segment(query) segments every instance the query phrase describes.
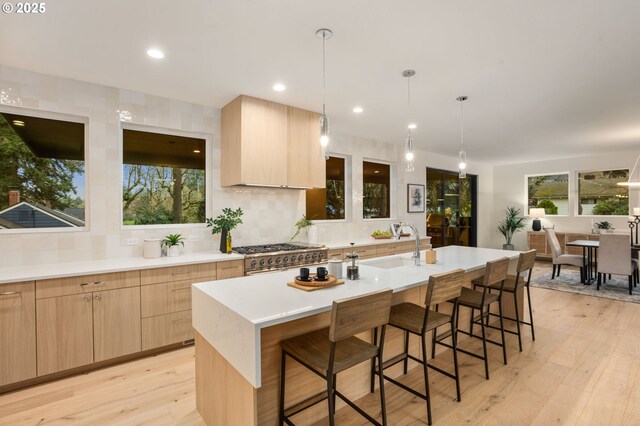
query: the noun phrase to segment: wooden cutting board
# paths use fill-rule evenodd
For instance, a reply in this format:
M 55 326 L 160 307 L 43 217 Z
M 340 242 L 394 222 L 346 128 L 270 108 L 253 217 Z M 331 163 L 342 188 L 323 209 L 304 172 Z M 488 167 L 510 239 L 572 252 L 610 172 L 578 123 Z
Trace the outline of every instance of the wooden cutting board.
M 287 285 L 294 288 L 309 292 L 312 291 L 319 290 L 336 286 L 341 285 L 345 283 L 345 280 L 341 279 L 337 279 L 336 281 L 327 285 L 321 286 L 306 286 L 302 285 L 295 281 L 293 282 L 288 282 Z

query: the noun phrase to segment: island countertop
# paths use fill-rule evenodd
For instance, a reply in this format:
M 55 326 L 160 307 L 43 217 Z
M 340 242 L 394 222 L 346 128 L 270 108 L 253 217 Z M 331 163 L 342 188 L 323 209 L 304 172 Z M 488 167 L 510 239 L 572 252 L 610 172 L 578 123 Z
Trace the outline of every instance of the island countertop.
M 390 287 L 395 293 L 428 283 L 429 275 L 461 268 L 467 272 L 483 268 L 487 261 L 505 257 L 516 258 L 519 252 L 491 249 L 451 246 L 437 249 L 438 263 L 429 265 L 423 262 L 417 267 L 410 263 L 411 253 L 364 260 L 360 262 L 360 280 L 348 281 L 343 285 L 312 292 L 306 292 L 287 286 L 297 273 L 293 270 L 194 284 L 192 294 L 193 326 L 244 378 L 256 388 L 261 387 L 260 362 L 260 329 L 267 327 L 324 312 L 329 311 L 334 300 L 356 296 Z M 394 267 L 384 267 L 384 262 L 401 259 L 410 264 Z M 420 256 L 424 260 L 424 251 Z

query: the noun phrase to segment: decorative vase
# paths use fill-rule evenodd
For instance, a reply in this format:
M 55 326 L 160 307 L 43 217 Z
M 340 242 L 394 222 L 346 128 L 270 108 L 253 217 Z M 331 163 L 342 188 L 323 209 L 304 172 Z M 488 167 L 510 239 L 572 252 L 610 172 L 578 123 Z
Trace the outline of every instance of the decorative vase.
M 503 250 L 514 250 L 514 245 L 512 244 L 503 244 Z
M 180 247 L 177 245 L 173 245 L 175 246 L 170 246 L 167 250 L 167 256 L 170 257 L 175 257 L 180 255 Z
M 221 233 L 220 246 L 220 252 L 222 253 L 226 253 L 227 235 L 229 232 L 229 230 L 225 228 L 223 228 Z
M 311 244 L 317 244 L 318 234 L 317 226 L 313 225 L 309 227 L 308 228 L 307 234 L 308 238 L 308 243 Z

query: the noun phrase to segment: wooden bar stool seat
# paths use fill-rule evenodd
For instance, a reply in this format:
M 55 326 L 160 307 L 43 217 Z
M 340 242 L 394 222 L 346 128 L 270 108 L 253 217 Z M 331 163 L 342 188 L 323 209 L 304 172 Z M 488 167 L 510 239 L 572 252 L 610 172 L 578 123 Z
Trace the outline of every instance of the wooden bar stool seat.
M 382 359 L 385 329 L 389 318 L 392 296 L 392 291 L 388 289 L 361 296 L 333 301 L 330 327 L 297 336 L 281 342 L 282 351 L 281 356 L 279 414 L 279 424 L 294 425 L 290 417 L 326 399 L 328 404 L 329 425 L 334 426 L 336 396 L 340 398 L 373 424 L 387 426 L 384 387 L 384 380 L 380 377 L 380 392 L 382 424 L 375 420 L 336 389 L 336 381 L 338 373 L 368 360 L 377 360 L 378 365 L 382 365 Z M 285 408 L 286 362 L 288 356 L 327 381 L 327 389 L 290 407 Z M 378 328 L 380 326 L 382 339 L 379 345 L 368 343 L 354 336 L 358 334 Z
M 468 332 L 457 328 L 456 332 L 462 333 L 471 337 L 481 339 L 483 346 L 483 356 L 462 348 L 456 349 L 462 353 L 484 360 L 485 374 L 486 379 L 489 379 L 489 373 L 487 343 L 491 343 L 501 347 L 503 352 L 503 359 L 505 366 L 507 363 L 506 342 L 505 338 L 501 299 L 503 286 L 507 276 L 509 264 L 509 260 L 507 257 L 493 261 L 487 262 L 483 282 L 483 290 L 479 291 L 463 288 L 460 296 L 457 300 L 458 307 L 462 306 L 471 308 L 470 321 L 470 329 Z M 500 322 L 501 340 L 500 342 L 493 340 L 487 338 L 485 319 L 488 319 L 490 311 L 490 305 L 497 302 L 499 312 Z M 473 333 L 473 324 L 479 324 L 481 327 L 481 337 Z M 500 291 L 497 293 L 489 293 L 489 285 L 498 284 Z M 437 336 L 434 343 L 441 343 L 442 339 L 448 336 Z M 479 316 L 474 316 L 475 310 L 479 310 Z M 459 316 L 459 309 L 456 315 Z
M 508 275 L 501 290 L 512 295 L 515 310 L 516 318 L 506 317 L 502 318 L 511 321 L 516 322 L 516 331 L 505 329 L 504 332 L 518 336 L 519 350 L 522 351 L 522 341 L 520 324 L 531 326 L 532 340 L 536 341 L 533 320 L 533 316 L 530 292 L 530 282 L 533 268 L 535 264 L 536 249 L 520 253 L 518 262 L 516 275 Z M 528 302 L 529 314 L 529 322 L 523 320 L 520 316 L 517 298 L 518 289 L 524 284 L 526 290 Z M 484 286 L 484 277 L 480 277 L 472 281 L 474 288 Z M 495 283 L 488 286 L 489 291 L 494 290 L 500 291 L 500 283 Z M 497 329 L 497 327 L 487 324 L 489 328 Z M 494 313 L 489 313 L 490 316 L 498 316 Z M 525 281 L 525 274 L 528 275 Z
M 371 392 L 374 392 L 374 377 L 377 375 L 426 401 L 427 415 L 428 424 L 432 424 L 432 419 L 428 372 L 429 368 L 455 380 L 457 397 L 459 402 L 461 398 L 456 347 L 456 327 L 454 319 L 457 308 L 457 298 L 461 291 L 464 280 L 464 272 L 461 268 L 455 271 L 430 276 L 425 299 L 425 307 L 410 303 L 403 303 L 392 306 L 388 324 L 405 332 L 404 341 L 404 351 L 384 362 L 381 368 L 376 369 L 373 362 L 371 368 Z M 428 363 L 426 337 L 427 333 L 435 332 L 437 328 L 449 324 L 449 334 L 452 338 L 452 350 L 454 365 L 454 374 Z M 424 394 L 384 374 L 385 369 L 402 362 L 404 363 L 404 374 L 408 374 L 408 360 L 413 360 L 423 366 L 425 389 Z M 418 335 L 421 341 L 422 359 L 409 354 L 409 334 Z M 452 312 L 448 314 L 436 311 L 438 304 L 453 301 Z M 374 335 L 374 344 L 377 340 L 377 335 Z M 385 340 L 383 335 L 380 340 Z
M 282 342 L 282 349 L 293 358 L 303 363 L 308 367 L 316 372 L 326 376 L 330 365 L 331 343 L 329 339 L 329 328 L 324 329 L 298 336 Z M 333 365 L 333 373 L 338 373 L 377 356 L 378 350 L 378 346 L 373 345 L 362 340 L 356 337 L 349 337 L 336 343 L 334 364 Z

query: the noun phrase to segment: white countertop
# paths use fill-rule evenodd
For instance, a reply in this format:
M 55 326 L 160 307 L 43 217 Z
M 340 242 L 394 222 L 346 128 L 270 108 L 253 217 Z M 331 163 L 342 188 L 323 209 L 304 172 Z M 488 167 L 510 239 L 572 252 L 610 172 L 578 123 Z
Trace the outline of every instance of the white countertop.
M 350 242 L 354 242 L 356 248 L 362 246 L 368 245 L 391 244 L 391 243 L 414 242 L 415 240 L 414 236 L 401 237 L 400 240 L 390 239 L 375 239 L 369 236 L 350 241 L 346 243 L 344 242 L 328 242 L 322 243 L 329 249 L 338 249 L 351 248 Z M 429 236 L 421 236 L 419 240 L 429 240 L 432 238 Z
M 118 258 L 89 261 L 34 265 L 15 267 L 6 267 L 0 268 L 0 284 L 16 282 L 57 278 L 90 274 L 115 272 L 133 270 L 184 265 L 213 262 L 244 259 L 243 255 L 201 252 L 185 254 L 174 257 L 163 257 L 155 259 L 146 259 L 141 257 L 129 258 Z
M 431 274 L 446 272 L 459 268 L 470 271 L 484 267 L 487 261 L 505 257 L 516 258 L 520 252 L 491 249 L 451 246 L 437 249 L 438 263 L 431 265 L 423 264 L 418 267 L 412 265 L 386 269 L 373 266 L 382 261 L 397 258 L 410 260 L 410 253 L 364 260 L 360 262 L 360 280 L 348 281 L 343 285 L 312 292 L 305 292 L 286 285 L 293 279 L 297 271 L 293 270 L 194 284 L 192 293 L 193 309 L 193 327 L 256 388 L 260 387 L 260 329 L 330 310 L 334 300 L 356 296 L 390 287 L 395 292 L 426 284 Z

